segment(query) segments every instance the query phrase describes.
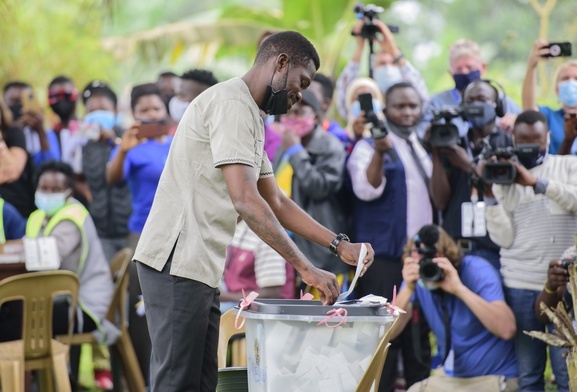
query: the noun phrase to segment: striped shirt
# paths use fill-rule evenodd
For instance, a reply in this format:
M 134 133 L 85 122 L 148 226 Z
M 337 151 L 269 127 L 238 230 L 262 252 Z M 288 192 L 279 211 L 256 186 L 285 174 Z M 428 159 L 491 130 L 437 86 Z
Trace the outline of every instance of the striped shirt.
M 501 247 L 501 273 L 504 279 L 505 287 L 540 291 L 547 278 L 547 269 L 550 261 L 555 260 L 570 246 L 574 243 L 574 236 L 577 230 L 577 156 L 555 156 L 549 155 L 546 159 L 545 163 L 530 170 L 535 177 L 549 181 L 544 194 L 535 194 L 533 188 L 519 185 L 493 185 L 493 191 L 499 204 L 486 208 L 487 226 L 491 239 Z

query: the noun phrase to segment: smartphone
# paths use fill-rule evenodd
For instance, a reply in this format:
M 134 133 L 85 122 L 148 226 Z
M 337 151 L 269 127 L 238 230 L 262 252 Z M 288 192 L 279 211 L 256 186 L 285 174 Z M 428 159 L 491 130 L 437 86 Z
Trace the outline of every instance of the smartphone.
M 167 135 L 169 131 L 168 120 L 156 120 L 152 121 L 142 121 L 138 128 L 137 138 L 145 138 L 152 139 L 159 136 Z
M 550 53 L 542 56 L 542 57 L 547 58 L 554 57 L 552 58 L 559 57 L 570 57 L 572 54 L 572 44 L 569 42 L 554 42 L 542 47 L 542 49 L 546 48 L 550 48 Z
M 22 91 L 22 98 L 21 96 L 22 104 L 22 111 L 25 112 L 29 110 L 41 111 L 41 107 L 39 103 L 36 99 L 34 92 L 31 88 L 27 88 Z
M 368 93 L 362 93 L 364 94 L 359 94 L 358 99 L 360 106 L 361 110 L 365 112 L 365 117 L 369 114 L 374 112 L 373 103 L 373 99 L 372 94 Z

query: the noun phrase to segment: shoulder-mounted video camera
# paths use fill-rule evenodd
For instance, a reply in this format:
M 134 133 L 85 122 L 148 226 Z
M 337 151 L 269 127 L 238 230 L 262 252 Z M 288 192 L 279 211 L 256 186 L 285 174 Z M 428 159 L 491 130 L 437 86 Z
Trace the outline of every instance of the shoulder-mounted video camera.
M 504 159 L 518 161 L 518 158 L 533 158 L 539 156 L 540 148 L 540 143 L 528 143 L 526 144 L 519 144 L 515 147 L 509 147 L 493 149 L 487 148 L 482 154 L 484 159 L 488 159 L 494 157 L 498 160 Z M 515 166 L 510 162 L 488 162 L 484 167 L 482 176 L 486 183 L 501 184 L 505 185 L 514 183 L 517 173 Z
M 363 25 L 359 35 L 364 38 L 371 40 L 376 39 L 376 35 L 379 31 L 377 26 L 373 22 L 379 18 L 378 14 L 383 12 L 385 10 L 383 8 L 372 4 L 365 5 L 361 3 L 357 3 L 354 7 L 354 11 L 358 19 L 363 19 Z M 399 27 L 395 25 L 387 25 L 387 26 L 392 33 L 399 33 Z M 353 32 L 352 35 L 358 35 Z
M 455 118 L 459 117 L 465 119 L 484 115 L 483 108 L 478 106 L 470 105 L 463 105 L 456 107 L 445 107 L 435 112 L 431 125 L 429 142 L 432 146 L 439 147 L 446 147 L 458 144 L 460 137 L 458 127 L 451 121 Z

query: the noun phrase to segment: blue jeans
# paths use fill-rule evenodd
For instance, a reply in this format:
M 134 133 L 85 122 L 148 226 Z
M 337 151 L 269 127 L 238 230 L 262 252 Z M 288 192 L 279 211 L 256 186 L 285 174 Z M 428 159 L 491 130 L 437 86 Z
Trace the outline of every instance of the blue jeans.
M 544 372 L 546 364 L 546 344 L 540 340 L 531 338 L 523 333 L 523 331 L 545 331 L 545 326 L 537 319 L 534 307 L 539 291 L 505 288 L 506 299 L 515 316 L 517 325 L 517 332 L 515 338 L 515 348 L 519 371 L 519 391 L 544 391 Z M 549 346 L 551 362 L 559 392 L 568 391 L 568 374 L 565 360 L 566 350 Z M 551 324 L 548 331 L 552 330 Z

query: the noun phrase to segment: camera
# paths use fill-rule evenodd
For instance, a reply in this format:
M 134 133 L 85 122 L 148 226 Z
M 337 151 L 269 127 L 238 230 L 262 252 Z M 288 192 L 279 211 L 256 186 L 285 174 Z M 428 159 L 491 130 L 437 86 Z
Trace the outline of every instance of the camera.
M 365 5 L 361 3 L 357 3 L 354 7 L 354 11 L 358 19 L 363 19 L 363 25 L 359 35 L 364 38 L 371 40 L 376 39 L 376 35 L 379 31 L 377 26 L 373 23 L 377 19 L 379 19 L 378 14 L 383 12 L 384 10 L 382 7 L 376 6 L 373 4 Z M 387 26 L 392 33 L 399 33 L 399 27 L 394 25 L 387 25 Z
M 514 183 L 517 173 L 515 166 L 510 162 L 489 162 L 484 167 L 482 176 L 485 182 L 489 183 L 506 185 Z M 529 143 L 527 144 L 520 144 L 515 147 L 496 148 L 495 150 L 489 149 L 483 153 L 483 158 L 488 159 L 492 157 L 499 159 L 513 160 L 517 160 L 517 158 L 531 158 L 539 156 L 540 144 L 536 143 Z
M 372 99 L 372 95 L 369 93 L 362 93 L 364 94 L 359 94 L 358 99 L 360 104 L 361 110 L 365 111 L 365 118 L 367 123 L 371 123 L 371 135 L 373 139 L 378 139 L 387 136 L 388 132 L 384 123 L 377 115 L 374 110 Z
M 460 139 L 459 131 L 456 125 L 451 122 L 454 118 L 462 117 L 463 119 L 485 115 L 482 107 L 471 105 L 464 105 L 457 107 L 446 107 L 435 112 L 431 125 L 429 142 L 432 146 L 439 147 L 446 147 L 458 144 Z
M 576 261 L 577 257 L 577 256 L 575 256 L 571 258 L 562 259 L 561 261 L 561 265 L 558 267 L 562 268 L 566 270 L 568 270 L 571 265 Z
M 559 57 L 570 57 L 572 54 L 572 44 L 569 42 L 556 42 L 542 47 L 541 49 L 547 48 L 551 49 L 550 50 L 549 54 L 544 55 L 541 57 L 547 58 L 554 57 L 552 58 Z
M 437 257 L 437 251 L 436 244 L 439 239 L 439 232 L 437 227 L 433 225 L 427 225 L 420 229 L 418 234 L 415 238 L 415 244 L 417 252 L 423 256 L 419 264 L 420 264 L 419 272 L 421 280 L 428 282 L 441 282 L 444 278 L 444 272 L 433 260 L 433 258 Z

